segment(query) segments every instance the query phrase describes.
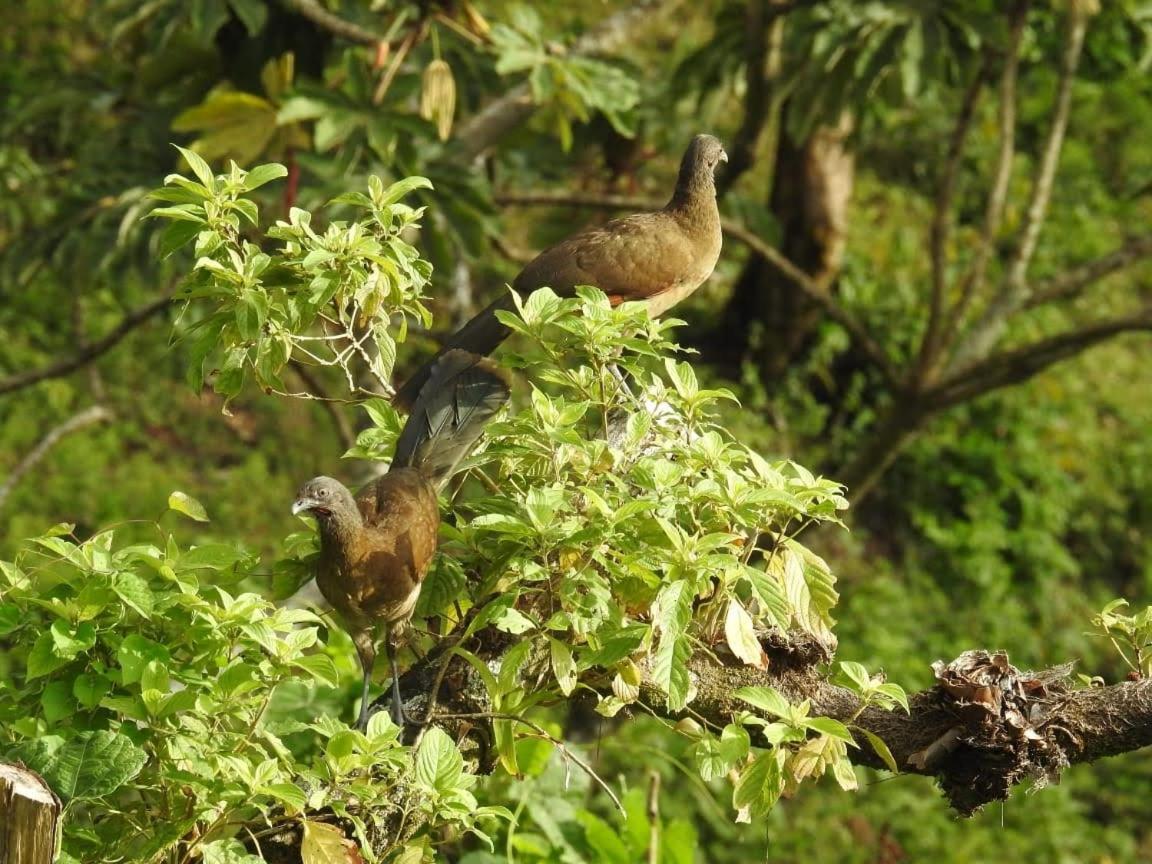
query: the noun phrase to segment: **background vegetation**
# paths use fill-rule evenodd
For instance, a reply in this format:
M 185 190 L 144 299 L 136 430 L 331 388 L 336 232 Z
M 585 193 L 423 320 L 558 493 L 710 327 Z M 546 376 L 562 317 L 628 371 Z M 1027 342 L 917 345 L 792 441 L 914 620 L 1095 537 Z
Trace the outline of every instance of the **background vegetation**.
M 720 135 L 732 158 L 719 186 L 728 232 L 717 274 L 676 312 L 688 325 L 665 335 L 688 348 L 700 386 L 734 393 L 711 406 L 735 438 L 772 460 L 791 459 L 847 485 L 849 533 L 829 525 L 804 534 L 838 576 L 837 656 L 880 669 L 909 691 L 932 684 L 930 662 L 972 647 L 1003 648 L 1024 668 L 1078 660 L 1078 671 L 1116 682 L 1129 671 L 1105 640 L 1088 635 L 1093 613 L 1117 595 L 1144 601 L 1152 587 L 1152 417 L 1145 360 L 1152 321 L 1152 75 L 1152 10 L 1136 0 L 857 2 L 397 3 L 236 0 L 137 3 L 54 0 L 11 8 L 0 22 L 0 93 L 0 489 L 0 559 L 29 563 L 27 541 L 66 521 L 76 542 L 102 536 L 119 574 L 146 559 L 157 563 L 148 592 L 169 613 L 137 634 L 152 645 L 195 633 L 205 655 L 252 651 L 252 678 L 289 681 L 267 705 L 238 671 L 224 728 L 190 734 L 189 749 L 234 734 L 238 759 L 253 745 L 245 730 L 267 710 L 296 759 L 323 749 L 309 782 L 321 791 L 396 746 L 392 737 L 347 742 L 323 717 L 348 718 L 355 666 L 340 636 L 320 655 L 283 614 L 264 604 L 295 588 L 309 543 L 287 512 L 297 484 L 318 472 L 362 480 L 372 461 L 340 458 L 363 430 L 359 456 L 387 455 L 389 418 L 342 403 L 286 398 L 277 392 L 357 399 L 339 367 L 232 354 L 207 310 L 170 301 L 204 250 L 182 222 L 144 216 L 182 202 L 148 197 L 173 171 L 196 178 L 171 142 L 200 153 L 216 173 L 280 162 L 286 177 L 251 190 L 265 227 L 297 207 L 312 212 L 315 230 L 357 219 L 354 200 L 323 209 L 332 198 L 419 174 L 433 187 L 404 189 L 403 203 L 426 208 L 407 240 L 431 269 L 390 245 L 402 275 L 384 310 L 357 308 L 359 316 L 408 314 L 406 342 L 379 344 L 379 368 L 355 370 L 366 387 L 401 378 L 436 347 L 432 337 L 493 296 L 537 248 L 614 212 L 663 203 L 684 144 L 698 130 Z M 925 778 L 857 770 L 861 789 L 847 794 L 826 777 L 748 824 L 733 823 L 728 788 L 695 772 L 693 743 L 644 717 L 602 728 L 581 751 L 622 794 L 625 822 L 594 783 L 560 759 L 523 753 L 524 781 L 499 772 L 465 792 L 519 819 L 485 821 L 498 854 L 450 830 L 435 839 L 448 860 L 645 861 L 654 775 L 668 861 L 987 861 L 1129 861 L 1152 857 L 1145 812 L 1149 767 L 1145 753 L 1070 770 L 1063 783 L 958 822 Z M 100 663 L 136 668 L 135 693 L 166 690 L 144 645 L 105 644 L 135 595 L 112 576 L 91 637 L 71 630 L 40 650 L 74 666 L 73 699 L 100 703 Z M 208 804 L 265 791 L 264 808 L 301 807 L 286 774 L 211 781 L 216 765 L 191 782 Z M 248 616 L 271 615 L 270 631 L 228 633 L 229 601 L 179 600 L 184 569 L 245 599 Z M 64 695 L 25 686 L 7 705 L 29 698 L 46 725 L 15 736 L 80 728 Z M 17 676 L 53 619 L 49 613 L 8 638 L 1 677 Z M 64 564 L 52 577 L 79 591 L 104 562 L 43 541 Z M 440 793 L 469 786 L 445 745 L 420 780 Z M 219 698 L 192 656 L 166 658 L 170 678 Z M 168 507 L 173 489 L 204 502 L 212 522 L 190 521 Z M 469 799 L 444 796 L 435 818 L 467 829 Z M 493 450 L 510 460 L 515 440 L 544 440 L 546 429 L 512 426 Z M 140 722 L 159 734 L 171 719 L 158 702 Z M 163 800 L 177 778 L 137 777 Z M 189 565 L 180 548 L 233 550 Z M 476 537 L 451 536 L 462 561 L 477 553 Z M 225 306 L 243 342 L 243 314 Z M 73 848 L 100 849 L 98 832 Z

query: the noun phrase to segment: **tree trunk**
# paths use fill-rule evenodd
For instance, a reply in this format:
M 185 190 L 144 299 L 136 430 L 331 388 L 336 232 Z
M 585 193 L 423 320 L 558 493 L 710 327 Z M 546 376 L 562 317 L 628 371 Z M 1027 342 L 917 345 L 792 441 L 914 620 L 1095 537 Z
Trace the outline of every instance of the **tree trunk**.
M 0 763 L 0 864 L 51 864 L 55 856 L 56 834 L 62 803 L 40 776 L 24 768 Z
M 779 137 L 769 206 L 781 229 L 780 248 L 790 261 L 822 284 L 832 285 L 842 265 L 848 209 L 854 181 L 854 156 L 845 144 L 852 125 L 847 114 L 837 126 L 817 127 L 804 142 L 797 143 L 783 129 Z M 762 257 L 753 255 L 738 280 L 722 321 L 719 345 L 725 346 L 722 361 L 734 365 L 753 358 L 768 389 L 806 348 L 822 315 L 820 308 L 800 291 L 795 283 Z M 755 325 L 764 328 L 758 348 L 751 343 Z

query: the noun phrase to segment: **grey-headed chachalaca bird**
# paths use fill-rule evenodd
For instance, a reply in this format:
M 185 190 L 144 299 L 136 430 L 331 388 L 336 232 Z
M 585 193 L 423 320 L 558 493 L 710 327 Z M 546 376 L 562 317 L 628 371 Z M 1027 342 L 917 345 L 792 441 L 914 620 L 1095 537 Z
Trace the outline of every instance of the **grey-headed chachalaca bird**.
M 292 509 L 294 514 L 308 512 L 318 519 L 321 549 L 316 582 L 354 641 L 363 670 L 363 696 L 359 718 L 360 729 L 366 728 L 369 704 L 368 695 L 377 642 L 381 635 L 392 673 L 393 717 L 399 726 L 404 721 L 395 652 L 411 618 L 424 577 L 437 548 L 440 514 L 437 494 L 475 444 L 486 424 L 509 398 L 507 378 L 492 361 L 461 350 L 451 350 L 437 359 L 397 442 L 395 455 L 388 472 L 362 489 L 355 497 L 339 481 L 323 476 L 310 480 L 300 489 Z
M 598 286 L 615 305 L 627 301 L 645 301 L 652 318 L 660 315 L 698 288 L 710 276 L 719 257 L 722 240 L 714 177 L 715 168 L 728 158 L 719 140 L 712 135 L 695 135 L 682 158 L 675 190 L 667 205 L 659 211 L 626 216 L 576 234 L 544 250 L 521 271 L 511 286 L 522 297 L 541 287 L 550 287 L 559 294 L 571 296 L 578 285 Z M 449 337 L 441 353 L 460 348 L 479 354 L 490 354 L 511 332 L 497 320 L 496 312 L 515 310 L 511 294 L 505 293 Z M 404 409 L 412 405 L 438 358 L 424 365 L 397 391 L 393 402 Z

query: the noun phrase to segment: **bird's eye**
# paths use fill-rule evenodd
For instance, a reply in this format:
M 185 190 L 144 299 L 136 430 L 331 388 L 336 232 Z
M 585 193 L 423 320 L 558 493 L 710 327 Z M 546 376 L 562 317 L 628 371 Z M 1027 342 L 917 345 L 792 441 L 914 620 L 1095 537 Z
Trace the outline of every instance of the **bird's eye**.
M 318 491 L 318 497 L 322 498 L 326 498 L 329 494 L 327 489 L 322 489 Z

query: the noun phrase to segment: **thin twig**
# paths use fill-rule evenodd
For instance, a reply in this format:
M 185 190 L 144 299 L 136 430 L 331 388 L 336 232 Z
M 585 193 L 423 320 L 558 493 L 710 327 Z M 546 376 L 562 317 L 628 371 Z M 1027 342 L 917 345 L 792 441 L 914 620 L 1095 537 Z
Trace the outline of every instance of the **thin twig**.
M 1021 44 L 1031 0 L 1017 0 L 1010 15 L 1010 34 L 1000 81 L 998 122 L 1000 143 L 993 184 L 987 200 L 981 235 L 973 261 L 961 282 L 960 297 L 948 316 L 947 332 L 954 332 L 962 322 L 975 295 L 983 286 L 988 264 L 995 246 L 995 240 L 1001 224 L 1015 153 L 1016 109 L 1017 84 Z
M 505 720 L 515 722 L 528 727 L 538 734 L 528 737 L 540 737 L 550 742 L 560 750 L 566 760 L 571 760 L 608 794 L 614 805 L 622 814 L 626 812 L 619 798 L 609 785 L 602 779 L 588 763 L 567 747 L 564 741 L 555 737 L 543 727 L 534 722 L 513 714 L 498 712 L 470 712 L 466 713 L 447 713 L 437 714 L 434 719 L 470 719 Z
M 332 398 L 328 396 L 323 386 L 312 373 L 308 366 L 297 360 L 291 360 L 290 365 L 294 372 L 300 379 L 309 392 L 307 395 L 320 402 L 331 420 L 342 446 L 346 450 L 354 446 L 356 442 L 356 435 L 347 417 Z
M 109 421 L 114 415 L 102 405 L 94 405 L 82 411 L 50 430 L 16 466 L 0 486 L 0 509 L 22 477 L 44 458 L 51 449 L 65 437 L 89 425 Z
M 167 293 L 159 298 L 125 315 L 118 325 L 101 339 L 94 341 L 67 357 L 40 368 L 18 373 L 0 381 L 0 395 L 19 390 L 43 381 L 65 376 L 101 356 L 116 345 L 135 329 L 167 308 L 172 301 L 172 293 Z
M 1061 274 L 1033 284 L 1023 308 L 1028 309 L 1050 303 L 1074 299 L 1085 289 L 1106 276 L 1126 268 L 1152 255 L 1152 234 L 1145 234 L 1127 240 L 1116 249 L 1094 260 L 1077 265 Z
M 942 335 L 941 327 L 945 306 L 947 283 L 947 252 L 952 223 L 952 209 L 965 145 L 971 130 L 976 108 L 991 70 L 991 53 L 985 50 L 982 61 L 964 95 L 959 113 L 950 139 L 940 182 L 935 199 L 933 219 L 930 231 L 929 244 L 932 274 L 931 295 L 929 318 L 922 344 L 918 364 L 919 378 L 928 378 L 938 355 Z

